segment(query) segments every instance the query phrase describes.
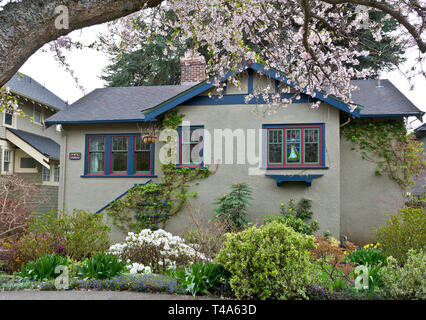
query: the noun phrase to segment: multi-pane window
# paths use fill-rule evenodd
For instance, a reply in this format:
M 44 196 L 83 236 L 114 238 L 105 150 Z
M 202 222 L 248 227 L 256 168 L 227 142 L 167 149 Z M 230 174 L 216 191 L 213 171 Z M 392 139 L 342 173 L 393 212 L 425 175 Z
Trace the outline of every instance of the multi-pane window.
M 305 167 L 321 167 L 325 165 L 324 160 L 324 124 L 288 125 L 263 125 L 266 130 L 266 164 L 268 168 Z
M 42 167 L 42 181 L 45 182 L 50 182 L 50 177 L 51 173 L 50 170 L 43 166 Z
M 92 176 L 118 177 L 127 176 L 150 176 L 154 174 L 154 166 L 152 156 L 154 152 L 154 144 L 145 144 L 142 139 L 140 134 L 133 133 L 131 134 L 124 134 L 116 135 L 112 134 L 100 135 L 87 135 L 87 145 L 85 171 L 85 176 Z M 59 168 L 58 170 L 58 178 L 59 176 Z
M 11 155 L 11 151 L 8 150 L 4 150 L 3 153 L 3 172 L 8 172 L 10 171 Z
M 128 137 L 112 137 L 112 141 L 111 164 L 111 168 L 112 174 L 127 174 L 127 170 L 128 142 Z
M 42 111 L 41 107 L 36 105 L 37 106 L 34 106 L 33 122 L 39 124 L 41 124 L 42 118 Z
M 8 126 L 13 126 L 13 111 L 11 110 L 6 110 L 4 114 L 4 124 Z
M 54 172 L 53 181 L 55 182 L 59 182 L 60 178 L 60 166 L 57 164 L 54 165 L 54 169 L 53 174 Z
M 105 168 L 105 137 L 90 137 L 88 142 L 89 146 L 88 173 L 93 174 L 104 174 Z
M 187 167 L 198 167 L 202 166 L 203 140 L 203 127 L 179 127 L 179 151 L 179 165 Z
M 271 129 L 269 130 L 268 131 L 268 163 L 271 164 L 281 164 L 283 160 L 283 129 Z
M 151 169 L 151 149 L 150 145 L 144 143 L 141 137 L 135 137 L 134 142 L 134 166 L 135 174 L 142 174 L 149 173 Z

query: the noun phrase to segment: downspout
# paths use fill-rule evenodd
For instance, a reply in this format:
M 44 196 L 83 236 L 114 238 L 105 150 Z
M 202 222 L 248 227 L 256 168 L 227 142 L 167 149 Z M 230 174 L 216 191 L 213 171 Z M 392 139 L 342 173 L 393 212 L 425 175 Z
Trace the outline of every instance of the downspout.
M 348 120 L 340 125 L 340 128 L 350 123 L 351 119 L 351 117 L 348 117 Z
M 65 185 L 66 175 L 67 147 L 67 136 L 66 132 L 62 126 L 62 132 L 64 133 L 63 146 L 63 163 L 62 165 L 61 188 L 60 205 L 58 206 L 61 210 L 62 213 L 64 213 L 65 205 Z

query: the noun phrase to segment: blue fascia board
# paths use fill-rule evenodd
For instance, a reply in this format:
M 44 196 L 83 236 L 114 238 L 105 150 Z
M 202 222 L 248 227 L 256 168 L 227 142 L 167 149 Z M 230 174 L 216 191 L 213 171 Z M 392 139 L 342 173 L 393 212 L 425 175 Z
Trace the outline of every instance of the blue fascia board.
M 285 182 L 305 182 L 307 186 L 311 186 L 312 180 L 320 177 L 324 175 L 322 174 L 318 174 L 316 175 L 267 175 L 265 176 L 273 178 L 275 179 L 278 186 L 280 186 Z
M 139 122 L 150 122 L 157 121 L 156 119 L 152 120 L 142 119 L 112 119 L 108 120 L 82 120 L 62 121 L 45 121 L 44 123 L 47 125 L 68 124 L 92 124 L 101 123 L 99 124 L 106 123 L 118 123 Z
M 214 84 L 208 80 L 196 85 L 185 92 L 180 94 L 161 105 L 154 108 L 151 112 L 148 110 L 144 110 L 145 120 L 148 121 L 153 121 L 158 116 L 179 105 L 183 104 L 192 98 L 212 88 Z M 248 69 L 255 70 L 260 72 L 278 81 L 283 82 L 291 87 L 295 87 L 288 78 L 281 76 L 278 72 L 271 69 L 266 70 L 264 67 L 257 63 L 247 63 L 245 66 L 236 70 L 229 71 L 225 76 L 221 78 L 221 82 L 225 81 L 230 77 Z M 352 113 L 346 103 L 330 96 L 325 99 L 324 94 L 316 91 L 317 96 L 315 98 L 327 103 L 358 118 L 361 110 L 355 109 Z M 248 76 L 252 76 L 251 72 Z
M 98 213 L 99 213 L 106 209 L 108 207 L 115 201 L 119 199 L 125 195 L 131 190 L 137 187 L 138 186 L 145 185 L 151 183 L 152 180 L 150 178 L 147 182 L 139 184 L 135 184 L 117 197 L 113 200 L 111 201 L 107 204 L 97 211 L 95 212 Z

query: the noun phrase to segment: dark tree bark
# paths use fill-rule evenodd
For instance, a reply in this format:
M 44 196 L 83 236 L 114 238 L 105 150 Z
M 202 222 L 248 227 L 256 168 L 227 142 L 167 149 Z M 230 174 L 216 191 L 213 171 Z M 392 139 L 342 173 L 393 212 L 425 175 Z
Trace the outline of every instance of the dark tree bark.
M 128 15 L 141 9 L 145 4 L 150 7 L 158 6 L 163 0 L 87 0 L 83 1 L 69 0 L 24 0 L 20 2 L 7 4 L 0 13 L 0 87 L 4 85 L 19 69 L 29 57 L 45 44 L 78 29 L 106 22 Z M 69 29 L 59 29 L 55 28 L 55 21 L 59 15 L 55 13 L 55 8 L 60 5 L 64 5 L 68 8 L 69 14 Z

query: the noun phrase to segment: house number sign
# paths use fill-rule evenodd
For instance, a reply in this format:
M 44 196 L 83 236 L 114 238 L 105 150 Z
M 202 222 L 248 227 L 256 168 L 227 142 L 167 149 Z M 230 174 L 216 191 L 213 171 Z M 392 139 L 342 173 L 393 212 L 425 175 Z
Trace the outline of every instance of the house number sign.
M 72 152 L 70 153 L 69 154 L 69 159 L 72 160 L 80 160 L 81 158 L 81 152 Z

